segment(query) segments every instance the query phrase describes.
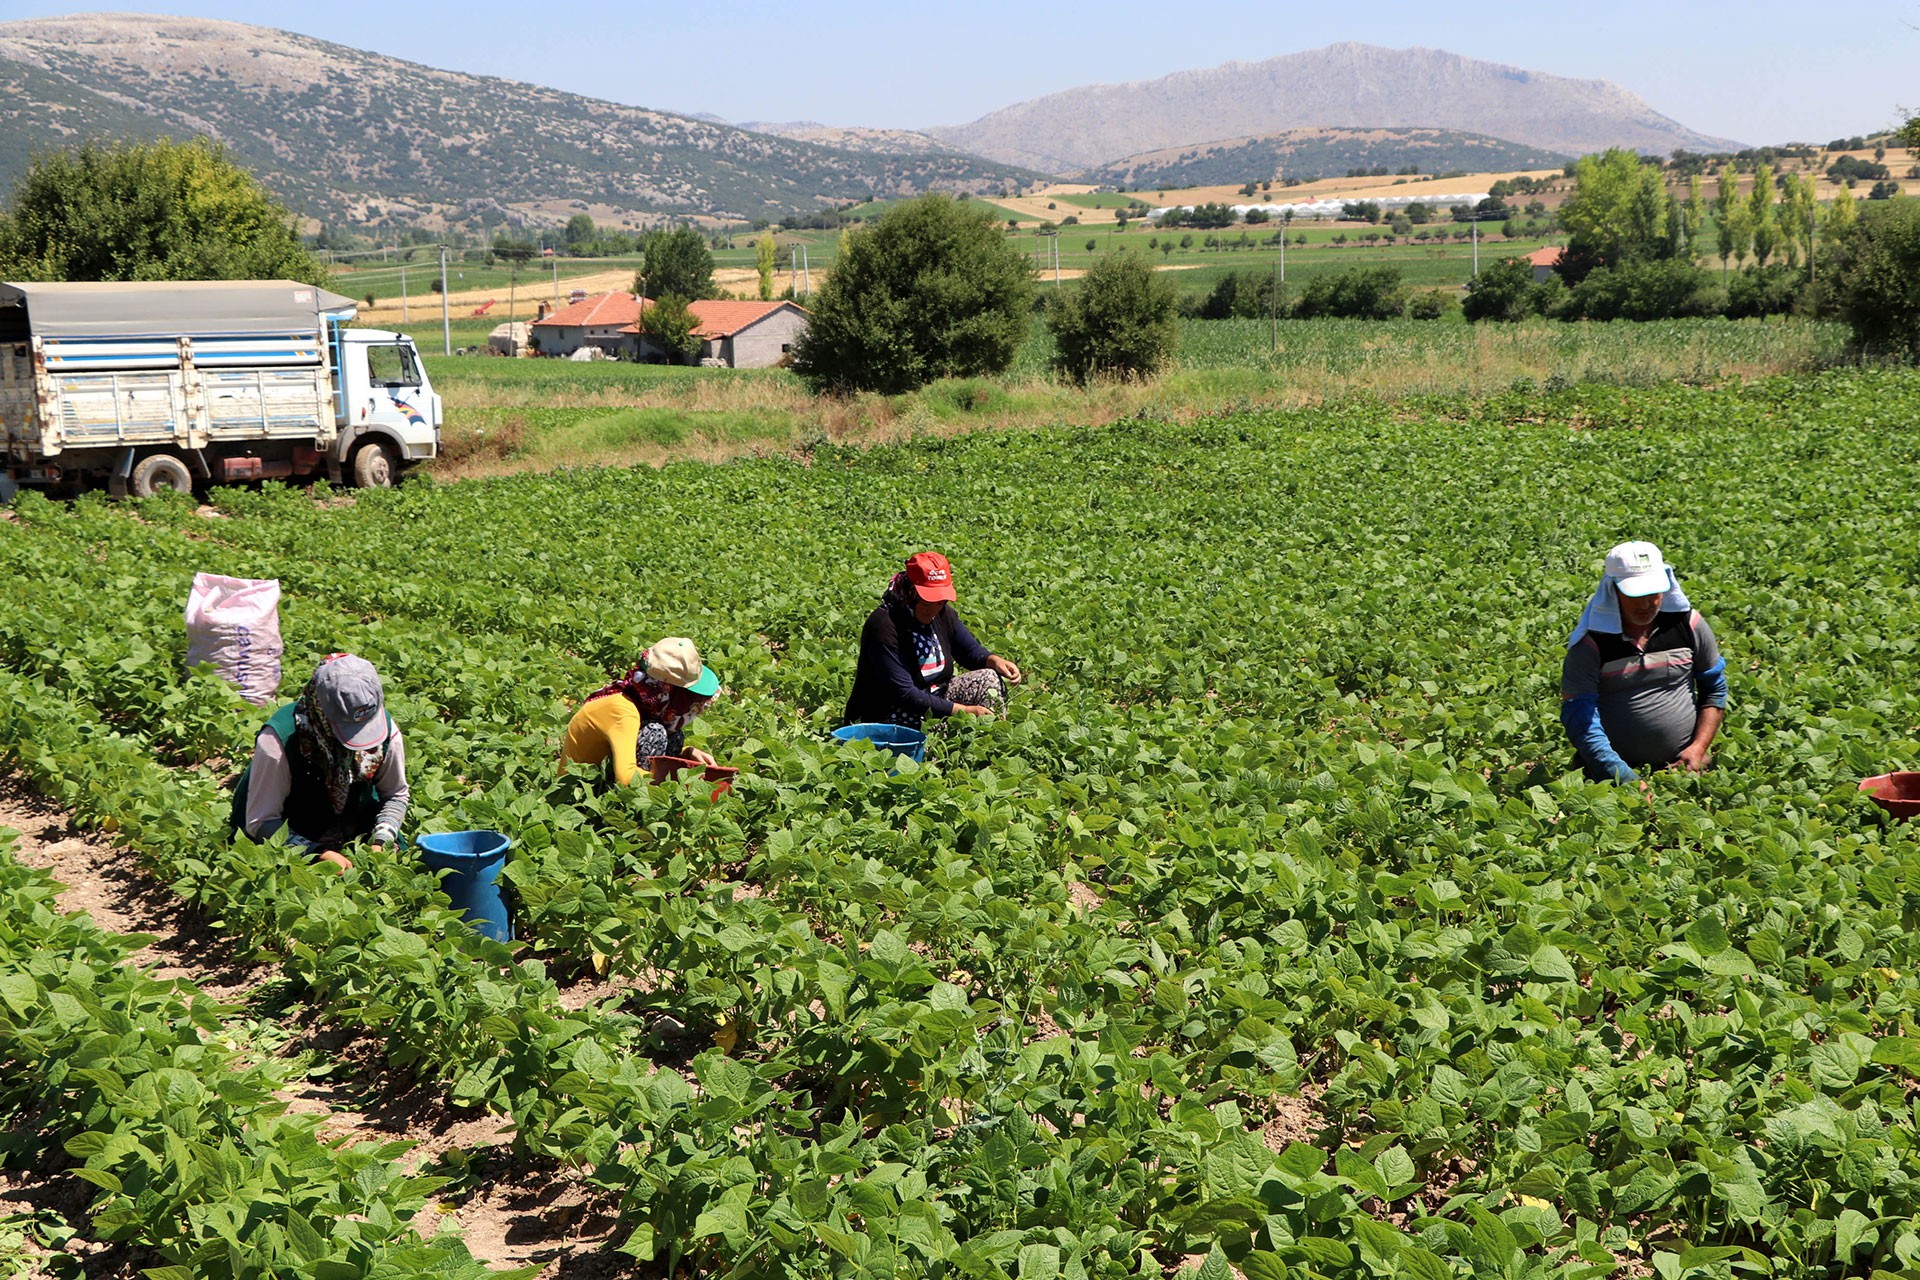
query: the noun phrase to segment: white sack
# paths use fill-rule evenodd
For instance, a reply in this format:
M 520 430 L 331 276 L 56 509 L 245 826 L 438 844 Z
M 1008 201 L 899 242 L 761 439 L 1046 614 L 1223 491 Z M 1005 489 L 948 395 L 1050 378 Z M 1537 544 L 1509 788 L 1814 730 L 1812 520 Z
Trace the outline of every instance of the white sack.
M 281 676 L 282 641 L 277 614 L 281 586 L 277 580 L 252 580 L 199 572 L 194 578 L 185 613 L 188 641 L 186 664 L 189 669 L 208 662 L 251 703 L 263 706 L 276 698 Z

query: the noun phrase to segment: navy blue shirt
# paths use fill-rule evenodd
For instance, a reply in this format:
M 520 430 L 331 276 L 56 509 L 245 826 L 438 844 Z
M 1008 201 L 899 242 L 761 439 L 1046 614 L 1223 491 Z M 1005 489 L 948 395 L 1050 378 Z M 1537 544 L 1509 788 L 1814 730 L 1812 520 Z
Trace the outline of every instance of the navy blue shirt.
M 925 715 L 951 716 L 954 704 L 942 694 L 957 664 L 969 670 L 987 667 L 990 653 L 964 625 L 951 603 L 945 603 L 931 623 L 920 627 L 907 604 L 877 606 L 863 625 L 854 685 L 843 715 L 843 723 L 892 723 L 916 726 Z

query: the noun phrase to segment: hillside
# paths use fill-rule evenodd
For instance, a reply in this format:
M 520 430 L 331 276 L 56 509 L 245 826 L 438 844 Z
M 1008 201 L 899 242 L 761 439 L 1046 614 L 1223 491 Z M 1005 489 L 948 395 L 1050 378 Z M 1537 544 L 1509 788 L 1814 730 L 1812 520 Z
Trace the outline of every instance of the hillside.
M 0 184 L 10 183 L 25 163 L 23 138 L 40 145 L 88 136 L 204 134 L 221 140 L 280 197 L 315 219 L 375 227 L 438 226 L 443 220 L 481 227 L 561 219 L 590 205 L 633 225 L 669 214 L 749 218 L 814 210 L 824 201 L 856 195 L 902 196 L 933 189 L 981 191 L 1024 187 L 1035 175 L 946 151 L 896 155 L 827 147 L 507 80 L 440 70 L 269 28 L 224 21 L 121 14 L 0 22 L 0 117 Z
M 737 127 L 748 131 L 860 153 L 899 155 L 958 155 L 954 148 L 915 130 L 833 126 L 813 121 L 775 123 L 757 122 L 739 122 Z
M 1415 165 L 1419 174 L 1520 171 L 1560 166 L 1568 157 L 1490 137 L 1450 130 L 1403 129 L 1300 129 L 1265 136 L 1234 139 L 1131 156 L 1089 171 L 1086 180 L 1127 190 L 1205 186 L 1284 178 L 1308 181 L 1341 176 L 1353 170 L 1383 169 L 1392 174 Z
M 1394 50 L 1356 43 L 1344 43 L 1255 63 L 1234 62 L 1144 82 L 1079 87 L 1003 108 L 966 125 L 929 128 L 926 134 L 973 154 L 1052 173 L 1076 173 L 1144 153 L 1193 146 L 1197 140 L 1232 136 L 1251 137 L 1310 127 L 1410 127 L 1471 131 L 1555 154 L 1582 154 L 1616 146 L 1662 155 L 1676 148 L 1706 151 L 1733 150 L 1744 144 L 1698 133 L 1659 113 L 1628 92 L 1606 81 L 1566 79 L 1429 49 Z

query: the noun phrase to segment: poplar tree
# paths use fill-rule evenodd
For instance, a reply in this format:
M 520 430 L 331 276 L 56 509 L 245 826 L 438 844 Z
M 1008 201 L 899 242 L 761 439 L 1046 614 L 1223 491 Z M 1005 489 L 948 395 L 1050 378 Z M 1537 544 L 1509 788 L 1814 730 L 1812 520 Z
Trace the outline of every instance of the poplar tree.
M 761 301 L 773 300 L 777 250 L 774 237 L 770 230 L 762 233 L 756 245 L 756 266 L 758 274 L 758 296 Z

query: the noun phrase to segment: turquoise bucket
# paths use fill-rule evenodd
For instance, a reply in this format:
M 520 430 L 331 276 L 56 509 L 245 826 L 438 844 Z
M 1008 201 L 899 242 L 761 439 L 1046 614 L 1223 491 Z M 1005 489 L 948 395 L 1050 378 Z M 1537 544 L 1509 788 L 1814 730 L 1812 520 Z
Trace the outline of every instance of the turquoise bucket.
M 509 837 L 489 830 L 418 835 L 414 840 L 428 869 L 445 872 L 441 884 L 455 910 L 460 911 L 478 932 L 502 942 L 513 939 L 510 915 L 497 878 L 513 842 Z
M 886 749 L 919 762 L 924 760 L 926 735 L 919 730 L 886 723 L 856 723 L 834 730 L 832 736 L 842 741 L 871 741 L 877 747 Z

